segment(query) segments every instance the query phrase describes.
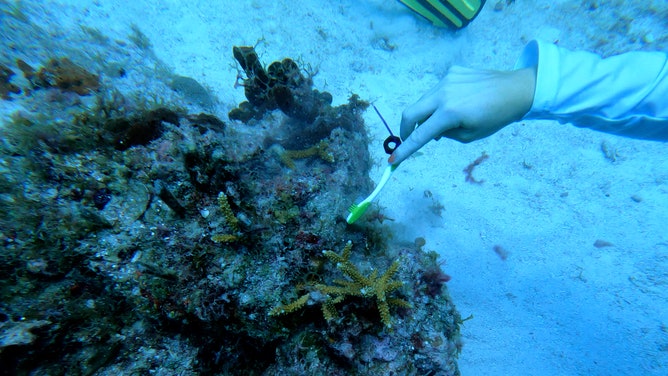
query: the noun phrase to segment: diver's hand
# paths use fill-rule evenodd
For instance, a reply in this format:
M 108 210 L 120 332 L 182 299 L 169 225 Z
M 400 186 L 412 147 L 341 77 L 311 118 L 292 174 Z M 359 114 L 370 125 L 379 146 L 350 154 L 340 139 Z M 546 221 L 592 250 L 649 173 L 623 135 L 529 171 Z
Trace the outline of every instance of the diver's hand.
M 393 164 L 400 163 L 431 140 L 446 137 L 466 143 L 489 136 L 509 124 L 522 118 L 531 109 L 535 87 L 535 68 L 529 68 L 513 71 L 493 71 L 472 69 L 456 66 L 452 66 L 442 81 L 418 101 L 403 112 L 401 123 L 401 137 L 404 141 L 390 157 L 389 162 Z M 418 123 L 422 124 L 415 128 Z

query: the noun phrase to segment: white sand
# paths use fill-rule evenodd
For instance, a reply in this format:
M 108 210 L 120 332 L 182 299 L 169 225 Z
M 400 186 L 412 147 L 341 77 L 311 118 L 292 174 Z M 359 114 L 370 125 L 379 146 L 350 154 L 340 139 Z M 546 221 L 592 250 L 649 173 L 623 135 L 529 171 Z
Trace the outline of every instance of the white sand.
M 439 251 L 445 261 L 445 271 L 453 276 L 448 288 L 463 316 L 474 315 L 463 327 L 465 347 L 459 361 L 463 375 L 668 375 L 668 155 L 665 144 L 631 140 L 550 122 L 526 122 L 516 124 L 485 140 L 466 145 L 447 140 L 432 143 L 400 167 L 379 198 L 399 242 L 424 236 L 427 249 Z M 600 1 L 600 8 L 591 12 L 578 1 L 519 0 L 497 13 L 492 0 L 469 28 L 457 33 L 440 30 L 419 19 L 396 1 L 287 1 L 177 0 L 150 1 L 99 0 L 95 1 L 51 1 L 47 7 L 52 21 L 72 26 L 81 23 L 98 28 L 111 37 L 127 38 L 130 23 L 136 24 L 152 41 L 156 54 L 180 75 L 189 76 L 213 88 L 223 104 L 220 115 L 244 98 L 242 90 L 232 90 L 236 75 L 231 53 L 232 45 L 257 45 L 264 62 L 301 55 L 303 62 L 319 68 L 315 87 L 332 92 L 336 104 L 343 103 L 352 92 L 374 101 L 397 132 L 401 111 L 439 81 L 450 64 L 499 69 L 511 69 L 525 42 L 539 35 L 571 48 L 584 48 L 610 54 L 638 48 L 649 49 L 665 47 L 667 7 L 666 0 L 638 2 Z M 385 164 L 381 144 L 386 132 L 372 110 L 365 116 L 374 142 L 369 146 L 379 163 L 371 176 L 377 180 Z M 490 157 L 473 172 L 483 185 L 466 184 L 462 169 L 485 151 Z M 600 149 L 602 141 L 619 152 L 615 163 L 605 158 Z M 510 255 L 503 262 L 492 249 L 501 245 Z M 615 246 L 599 248 L 592 246 L 598 238 Z M 640 41 L 649 34 L 654 44 L 645 45 Z

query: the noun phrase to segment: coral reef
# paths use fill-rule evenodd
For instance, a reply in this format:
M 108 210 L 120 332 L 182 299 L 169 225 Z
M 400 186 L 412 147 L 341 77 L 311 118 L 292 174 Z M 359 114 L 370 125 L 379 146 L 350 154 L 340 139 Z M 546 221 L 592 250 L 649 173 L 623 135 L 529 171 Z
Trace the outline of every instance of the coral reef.
M 11 69 L 4 65 L 0 64 L 0 98 L 7 100 L 11 99 L 11 94 L 20 94 L 21 90 L 17 85 L 10 83 L 11 78 L 15 73 Z
M 153 55 L 145 53 L 151 41 L 139 40 L 135 59 L 123 63 L 143 85 L 119 84 L 129 77 L 105 77 L 104 85 L 96 85 L 98 77 L 83 72 L 103 72 L 99 65 L 72 66 L 61 58 L 41 76 L 26 64 L 20 66 L 33 91 L 12 99 L 20 108 L 0 131 L 0 239 L 4 247 L 0 260 L 0 368 L 16 374 L 184 374 L 300 375 L 305 374 L 424 374 L 457 375 L 460 318 L 442 283 L 437 291 L 424 273 L 438 267 L 434 257 L 415 246 L 389 243 L 387 230 L 379 222 L 349 227 L 342 216 L 359 192 L 370 190 L 368 141 L 361 115 L 368 104 L 353 94 L 345 106 L 332 107 L 326 95 L 311 88 L 312 82 L 288 58 L 266 71 L 247 49 L 243 66 L 254 87 L 252 109 L 265 112 L 280 108 L 286 116 L 260 116 L 247 124 L 222 120 L 168 85 L 173 74 L 158 78 L 154 70 L 140 70 Z M 75 55 L 83 46 L 103 56 L 110 53 L 98 38 L 58 52 L 79 62 Z M 78 82 L 59 81 L 66 68 L 81 78 Z M 15 33 L 31 24 L 11 24 Z M 19 50 L 14 58 L 25 59 L 28 54 Z M 123 49 L 114 55 L 133 56 Z M 83 38 L 91 38 L 91 32 L 81 31 Z

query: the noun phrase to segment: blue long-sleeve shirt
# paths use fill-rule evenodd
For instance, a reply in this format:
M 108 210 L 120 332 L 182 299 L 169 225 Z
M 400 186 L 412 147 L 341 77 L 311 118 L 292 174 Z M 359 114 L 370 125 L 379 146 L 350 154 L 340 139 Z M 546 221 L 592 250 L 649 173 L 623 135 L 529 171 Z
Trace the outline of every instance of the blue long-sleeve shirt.
M 603 58 L 593 53 L 581 51 L 571 51 L 553 44 L 534 40 L 527 45 L 517 63 L 517 68 L 536 67 L 537 73 L 533 105 L 524 119 L 551 119 L 601 131 L 635 138 L 668 141 L 668 54 L 659 52 L 630 52 L 615 56 Z

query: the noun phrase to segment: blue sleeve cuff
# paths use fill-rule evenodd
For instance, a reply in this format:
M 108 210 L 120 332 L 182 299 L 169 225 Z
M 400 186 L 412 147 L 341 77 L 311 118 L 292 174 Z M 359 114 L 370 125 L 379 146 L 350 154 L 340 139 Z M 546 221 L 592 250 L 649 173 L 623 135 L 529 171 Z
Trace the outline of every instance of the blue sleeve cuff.
M 603 58 L 593 53 L 582 51 L 572 51 L 544 41 L 533 40 L 527 44 L 516 64 L 516 68 L 536 67 L 536 85 L 532 107 L 524 119 L 550 119 L 615 134 L 637 138 L 661 140 L 668 140 L 668 90 L 668 54 L 660 52 L 629 52 L 619 55 Z
M 519 69 L 532 67 L 536 68 L 536 84 L 533 103 L 531 109 L 524 117 L 528 119 L 543 118 L 549 115 L 549 110 L 554 106 L 554 95 L 558 90 L 559 80 L 558 76 L 554 71 L 554 66 L 549 66 L 548 62 L 557 62 L 559 59 L 558 47 L 556 45 L 538 41 L 539 40 L 531 40 L 525 47 L 521 55 L 516 64 L 516 69 Z M 539 65 L 539 54 L 541 63 Z

